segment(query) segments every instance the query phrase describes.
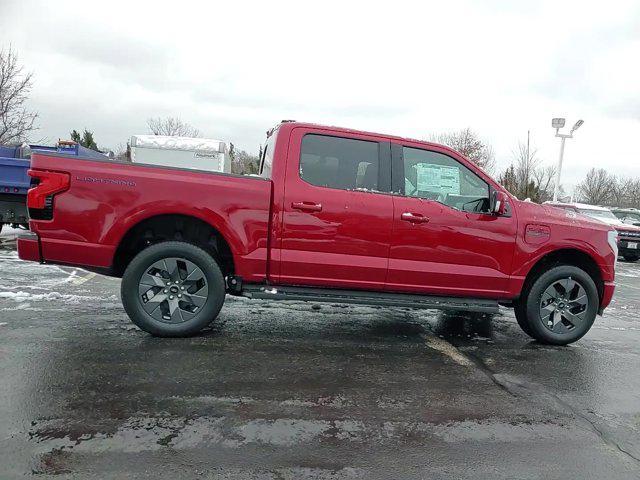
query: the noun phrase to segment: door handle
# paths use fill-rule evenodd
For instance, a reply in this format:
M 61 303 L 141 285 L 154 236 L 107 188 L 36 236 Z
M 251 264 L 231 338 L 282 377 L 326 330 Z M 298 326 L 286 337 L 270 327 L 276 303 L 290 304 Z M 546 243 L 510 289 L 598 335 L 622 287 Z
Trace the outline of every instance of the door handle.
M 292 202 L 291 207 L 298 210 L 310 212 L 320 212 L 322 209 L 322 205 L 311 202 Z
M 401 218 L 403 221 L 407 221 L 411 223 L 417 224 L 428 223 L 430 219 L 429 218 L 419 214 L 415 214 L 410 212 L 405 212 L 401 214 Z

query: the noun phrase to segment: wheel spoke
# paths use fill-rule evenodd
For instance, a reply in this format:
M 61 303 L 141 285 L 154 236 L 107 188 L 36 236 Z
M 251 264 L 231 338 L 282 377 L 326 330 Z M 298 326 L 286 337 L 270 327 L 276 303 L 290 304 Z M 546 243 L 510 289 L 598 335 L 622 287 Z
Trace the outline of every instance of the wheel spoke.
M 578 325 L 582 322 L 585 311 L 578 313 L 574 313 L 568 310 L 563 313 L 563 315 L 567 321 L 569 321 L 574 327 Z
M 189 294 L 185 294 L 183 297 L 187 303 L 194 305 L 194 306 L 200 308 L 206 303 L 207 297 L 205 296 Z
M 551 319 L 552 321 L 551 315 L 555 312 L 556 308 L 552 303 L 541 308 L 541 317 L 542 321 L 546 323 L 547 322 Z
M 142 277 L 140 283 L 144 285 L 151 286 L 164 287 L 168 279 L 163 278 L 162 276 L 156 275 L 152 275 L 148 273 L 144 273 Z
M 553 327 L 550 329 L 556 333 L 567 333 L 568 330 L 566 325 L 563 323 L 562 319 L 562 315 L 558 312 L 556 312 L 556 318 Z
M 179 280 L 178 267 L 176 258 L 168 258 L 164 260 L 170 277 L 170 280 L 175 282 L 175 281 Z
M 582 294 L 582 295 L 575 299 L 569 301 L 569 305 L 572 307 L 579 306 L 585 306 L 585 308 L 588 304 L 588 298 L 586 294 Z
M 576 282 L 569 277 L 565 280 L 565 281 L 563 286 L 565 290 L 565 296 L 568 297 L 575 286 Z

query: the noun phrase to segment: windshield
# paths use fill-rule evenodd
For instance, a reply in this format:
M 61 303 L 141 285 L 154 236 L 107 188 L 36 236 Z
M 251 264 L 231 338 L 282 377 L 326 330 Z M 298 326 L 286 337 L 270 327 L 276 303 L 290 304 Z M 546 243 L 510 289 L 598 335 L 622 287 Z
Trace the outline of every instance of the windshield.
M 616 216 L 622 220 L 628 222 L 630 221 L 635 222 L 640 222 L 640 214 L 633 212 L 618 212 L 617 211 Z
M 600 220 L 619 220 L 611 211 L 607 210 L 583 209 L 579 209 L 579 212 L 587 216 Z

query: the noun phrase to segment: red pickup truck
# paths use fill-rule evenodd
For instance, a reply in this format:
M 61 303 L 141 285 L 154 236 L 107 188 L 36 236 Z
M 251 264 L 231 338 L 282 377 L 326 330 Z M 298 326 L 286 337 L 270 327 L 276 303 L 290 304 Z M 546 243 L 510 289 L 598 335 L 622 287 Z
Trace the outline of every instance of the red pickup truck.
M 30 174 L 38 183 L 28 193 L 31 234 L 17 240 L 20 259 L 77 266 L 122 278 L 121 292 L 124 308 L 135 324 L 153 335 L 182 336 L 195 333 L 215 320 L 227 294 L 274 300 L 306 300 L 426 308 L 498 312 L 498 305 L 511 306 L 523 331 L 543 343 L 566 344 L 581 338 L 612 299 L 617 252 L 616 231 L 603 223 L 573 216 L 553 207 L 519 201 L 471 162 L 446 146 L 393 136 L 294 122 L 282 122 L 269 133 L 258 176 L 244 176 L 74 157 L 53 153 L 33 153 Z

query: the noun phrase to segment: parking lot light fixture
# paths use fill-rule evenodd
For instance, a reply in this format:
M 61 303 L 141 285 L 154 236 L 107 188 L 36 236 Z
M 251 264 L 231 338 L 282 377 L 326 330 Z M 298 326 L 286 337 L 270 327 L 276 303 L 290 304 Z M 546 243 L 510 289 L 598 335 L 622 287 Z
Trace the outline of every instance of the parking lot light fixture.
M 560 184 L 562 166 L 565 143 L 566 138 L 573 138 L 573 134 L 584 122 L 582 119 L 578 120 L 574 125 L 568 134 L 564 133 L 560 133 L 560 129 L 564 127 L 565 123 L 565 118 L 552 118 L 552 127 L 556 129 L 556 133 L 555 136 L 561 138 L 561 144 L 555 183 L 554 188 L 553 201 L 556 202 L 557 200 Z

